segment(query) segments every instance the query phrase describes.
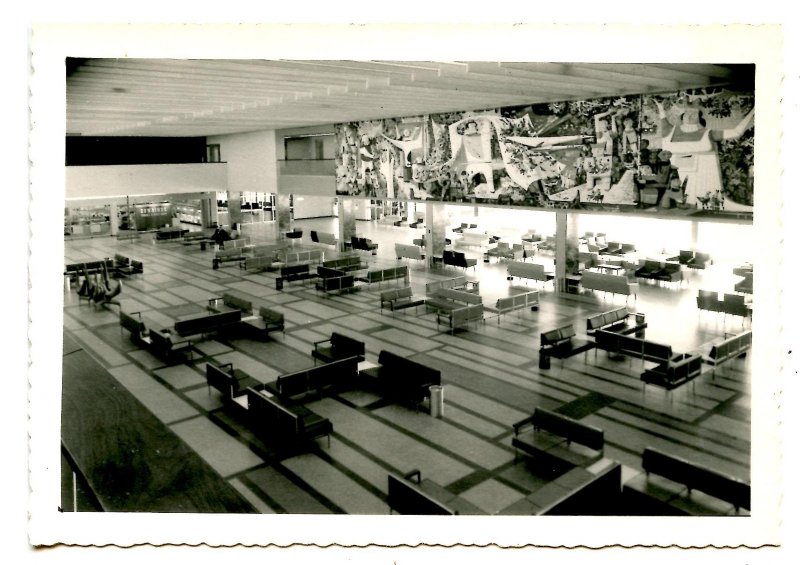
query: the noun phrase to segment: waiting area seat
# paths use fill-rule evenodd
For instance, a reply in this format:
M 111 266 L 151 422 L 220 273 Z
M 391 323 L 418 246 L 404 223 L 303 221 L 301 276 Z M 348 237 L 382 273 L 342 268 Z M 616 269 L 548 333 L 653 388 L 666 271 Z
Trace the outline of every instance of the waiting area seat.
M 425 399 L 430 398 L 430 386 L 441 386 L 441 375 L 440 371 L 396 354 L 386 350 L 381 350 L 378 357 L 378 366 L 366 369 L 360 373 L 366 386 L 376 390 L 382 395 L 405 403 L 409 403 L 418 409 Z
M 550 369 L 549 358 L 554 357 L 560 359 L 568 358 L 578 354 L 587 352 L 595 347 L 595 343 L 585 339 L 577 338 L 574 326 L 572 324 L 548 331 L 542 333 L 540 339 L 540 351 L 539 349 L 540 362 L 539 367 L 542 369 Z
M 552 411 L 537 407 L 530 416 L 513 424 L 512 446 L 546 465 L 555 469 L 562 467 L 587 467 L 603 458 L 604 442 L 604 433 L 601 429 L 579 422 L 572 418 Z
M 748 483 L 704 466 L 655 448 L 647 447 L 642 454 L 642 468 L 644 472 L 625 482 L 622 494 L 625 506 L 631 515 L 741 515 L 750 509 L 751 489 Z
M 445 265 L 453 266 L 465 269 L 471 268 L 475 268 L 477 264 L 477 259 L 471 258 L 467 258 L 464 253 L 450 250 L 444 250 L 442 257 L 444 266 Z
M 327 363 L 338 360 L 356 356 L 362 362 L 365 355 L 365 343 L 337 332 L 332 332 L 330 338 L 314 342 L 314 348 L 311 354 L 314 359 Z
M 380 293 L 380 307 L 382 312 L 385 307 L 392 311 L 398 310 L 425 305 L 425 298 L 417 297 L 413 295 L 412 287 L 406 287 L 385 291 Z

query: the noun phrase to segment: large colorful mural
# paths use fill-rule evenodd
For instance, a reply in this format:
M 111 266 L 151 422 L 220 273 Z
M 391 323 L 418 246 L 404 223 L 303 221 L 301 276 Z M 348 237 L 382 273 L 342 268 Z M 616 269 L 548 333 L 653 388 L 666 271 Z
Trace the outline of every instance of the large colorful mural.
M 753 92 L 732 92 L 720 89 L 706 89 L 660 94 L 561 102 L 515 107 L 337 124 L 336 194 L 386 199 L 404 199 L 517 205 L 530 207 L 596 209 L 608 211 L 647 210 L 680 214 L 752 213 L 753 200 L 754 98 Z

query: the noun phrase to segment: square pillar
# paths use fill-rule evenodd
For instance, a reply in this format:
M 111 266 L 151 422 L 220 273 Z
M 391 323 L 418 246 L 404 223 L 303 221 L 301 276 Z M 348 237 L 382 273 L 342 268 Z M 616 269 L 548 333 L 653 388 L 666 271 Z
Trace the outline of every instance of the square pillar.
M 115 237 L 118 233 L 119 225 L 118 211 L 118 207 L 116 203 L 111 203 L 109 207 L 110 209 L 109 215 L 110 225 L 110 235 Z
M 426 200 L 425 227 L 426 254 L 429 266 L 433 266 L 433 256 L 441 257 L 445 248 L 445 244 L 447 225 L 447 219 L 445 211 L 445 205 L 441 203 Z
M 350 243 L 352 237 L 356 236 L 356 226 L 355 203 L 354 199 L 348 199 L 338 198 L 338 223 L 339 231 L 338 235 L 340 252 L 345 250 L 345 243 Z
M 556 289 L 560 292 L 566 292 L 567 287 L 566 282 L 566 276 L 574 274 L 578 267 L 578 220 L 577 216 L 571 218 L 569 214 L 565 211 L 556 211 L 556 240 L 555 263 Z
M 228 219 L 231 229 L 233 229 L 235 225 L 242 223 L 243 215 L 241 209 L 241 192 L 235 191 L 228 191 L 227 195 L 228 199 Z

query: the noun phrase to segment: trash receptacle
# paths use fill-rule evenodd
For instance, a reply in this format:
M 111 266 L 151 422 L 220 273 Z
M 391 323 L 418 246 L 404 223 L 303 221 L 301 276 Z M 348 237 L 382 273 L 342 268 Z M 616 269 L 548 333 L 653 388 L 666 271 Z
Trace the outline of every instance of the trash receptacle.
M 645 315 L 642 313 L 636 313 L 635 318 L 636 326 L 640 328 L 634 333 L 637 338 L 645 338 L 645 330 L 644 326 L 645 322 Z
M 443 415 L 443 386 L 437 385 L 429 386 L 430 394 L 430 415 L 435 418 L 441 418 Z
M 539 358 L 539 368 L 542 369 L 547 370 L 545 369 L 550 369 L 550 356 L 544 353 L 540 353 Z
M 283 288 L 283 282 L 284 282 L 283 278 L 279 277 L 277 278 L 276 279 L 276 290 L 282 290 Z

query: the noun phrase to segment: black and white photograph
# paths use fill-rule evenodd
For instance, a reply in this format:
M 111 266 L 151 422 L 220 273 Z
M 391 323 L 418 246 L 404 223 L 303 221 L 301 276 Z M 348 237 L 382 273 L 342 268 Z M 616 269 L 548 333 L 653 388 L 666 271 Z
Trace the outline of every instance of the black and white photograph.
M 451 26 L 206 26 L 36 25 L 32 30 L 30 299 L 31 539 L 34 544 L 336 544 L 381 547 L 446 544 L 506 547 L 777 547 L 781 541 L 780 397 L 787 345 L 784 333 L 784 221 L 780 41 L 777 27 Z

